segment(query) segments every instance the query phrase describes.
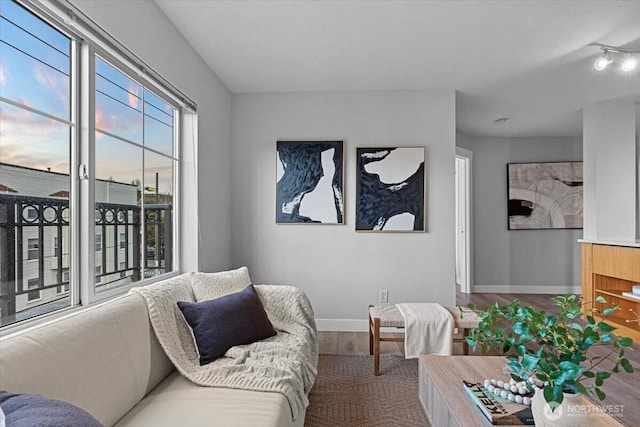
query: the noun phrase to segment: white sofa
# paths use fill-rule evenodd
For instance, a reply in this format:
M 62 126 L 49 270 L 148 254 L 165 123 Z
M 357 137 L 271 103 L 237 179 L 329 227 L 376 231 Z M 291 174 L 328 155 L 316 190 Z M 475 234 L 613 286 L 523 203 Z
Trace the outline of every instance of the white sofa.
M 16 393 L 29 393 L 66 401 L 87 411 L 105 426 L 253 426 L 304 426 L 304 412 L 294 422 L 288 401 L 281 393 L 198 386 L 183 378 L 174 368 L 161 347 L 151 326 L 145 301 L 139 294 L 129 294 L 46 323 L 0 338 L 0 389 Z

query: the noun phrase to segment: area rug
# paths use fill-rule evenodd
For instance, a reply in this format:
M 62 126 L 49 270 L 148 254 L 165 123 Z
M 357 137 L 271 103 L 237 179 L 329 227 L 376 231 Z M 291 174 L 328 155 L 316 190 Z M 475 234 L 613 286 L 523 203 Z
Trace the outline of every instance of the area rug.
M 418 398 L 418 370 L 417 359 L 406 360 L 400 355 L 381 355 L 381 376 L 373 376 L 373 365 L 372 356 L 319 355 L 318 374 L 313 388 L 309 396 L 310 402 L 306 412 L 305 427 L 369 427 L 396 426 L 401 427 L 430 426 Z

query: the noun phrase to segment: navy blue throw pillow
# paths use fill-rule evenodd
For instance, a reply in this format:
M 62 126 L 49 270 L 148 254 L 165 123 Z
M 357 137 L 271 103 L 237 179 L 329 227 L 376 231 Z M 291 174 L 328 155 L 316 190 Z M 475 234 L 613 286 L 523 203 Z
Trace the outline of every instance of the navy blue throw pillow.
M 194 334 L 200 358 L 200 365 L 205 365 L 224 355 L 229 348 L 238 345 L 248 344 L 274 336 L 276 333 L 253 286 L 250 285 L 242 291 L 214 299 L 195 303 L 178 301 L 177 304 Z
M 102 427 L 102 424 L 87 412 L 71 404 L 66 402 L 32 394 L 15 394 L 4 391 L 0 391 L 0 406 L 5 415 L 6 426 L 17 427 Z

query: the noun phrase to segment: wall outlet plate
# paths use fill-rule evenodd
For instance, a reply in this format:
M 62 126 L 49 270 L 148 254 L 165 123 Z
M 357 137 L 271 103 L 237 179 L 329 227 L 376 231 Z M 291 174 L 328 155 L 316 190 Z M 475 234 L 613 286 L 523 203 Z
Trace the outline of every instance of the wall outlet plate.
M 384 302 L 384 303 L 388 302 L 388 290 L 380 290 L 379 297 L 379 302 Z

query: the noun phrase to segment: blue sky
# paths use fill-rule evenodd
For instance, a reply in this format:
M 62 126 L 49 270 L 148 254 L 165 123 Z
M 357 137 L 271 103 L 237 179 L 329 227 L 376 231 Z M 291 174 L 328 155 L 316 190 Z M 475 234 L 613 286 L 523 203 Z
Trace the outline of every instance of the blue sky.
M 12 1 L 0 0 L 0 96 L 38 110 L 65 121 L 70 121 L 71 39 L 49 26 Z M 173 124 L 173 108 L 156 96 L 100 58 L 96 56 L 96 128 L 172 156 Z M 0 102 L 0 162 L 59 172 L 69 174 L 69 160 L 71 127 L 63 122 L 57 121 L 4 102 Z M 142 149 L 97 131 L 96 136 L 96 177 L 105 179 L 109 178 L 128 183 L 142 179 Z M 171 186 L 172 161 L 168 158 L 145 150 L 146 180 L 154 179 L 145 186 L 155 186 L 155 171 L 160 174 L 160 193 L 173 193 Z

